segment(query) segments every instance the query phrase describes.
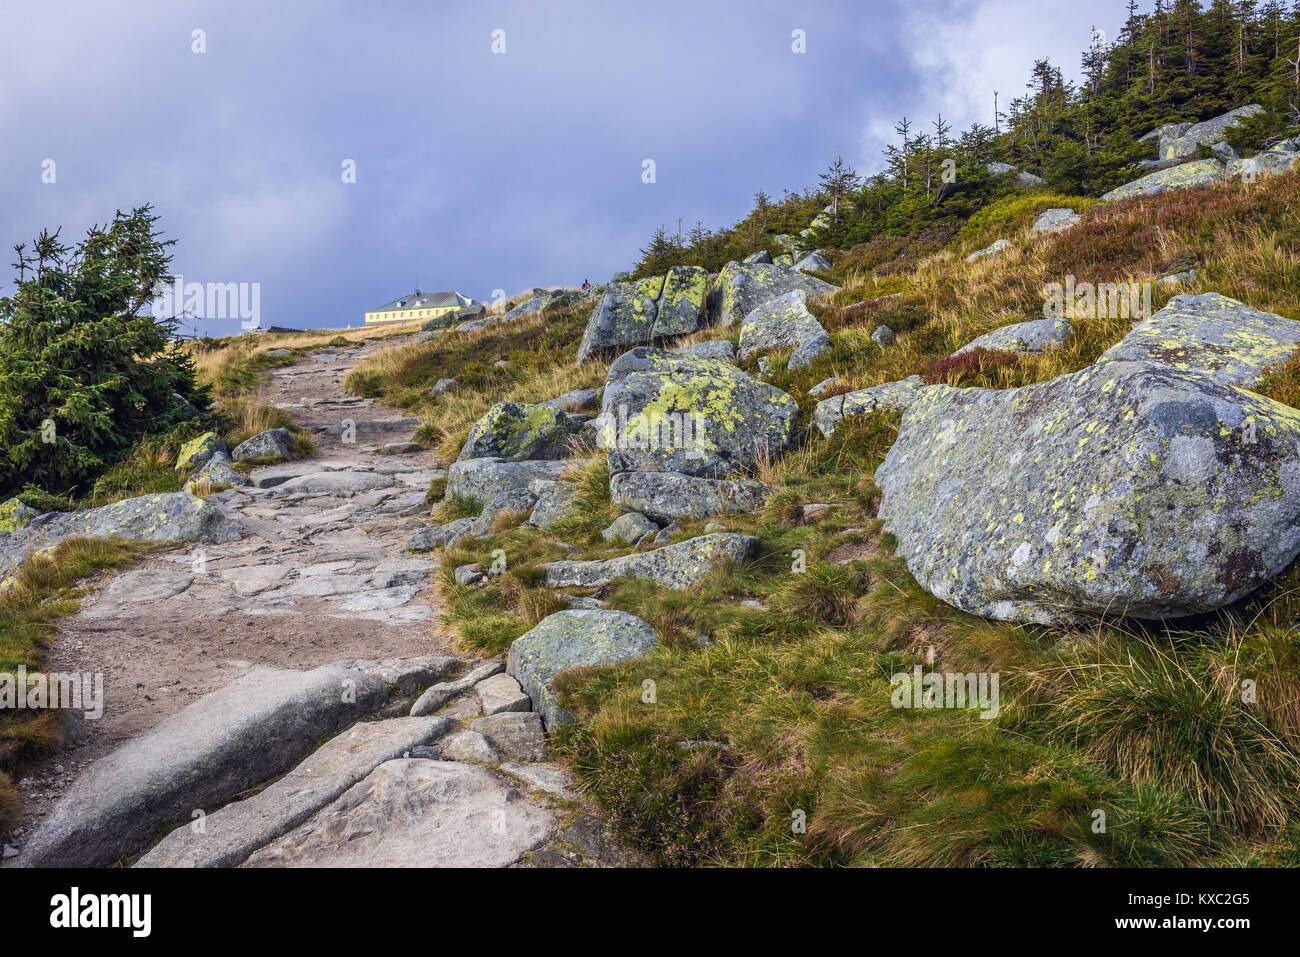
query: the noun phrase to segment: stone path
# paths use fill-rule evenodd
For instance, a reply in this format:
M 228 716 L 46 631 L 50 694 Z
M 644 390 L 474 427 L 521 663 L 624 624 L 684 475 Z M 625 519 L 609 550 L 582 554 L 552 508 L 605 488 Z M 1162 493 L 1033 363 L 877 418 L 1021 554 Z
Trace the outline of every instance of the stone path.
M 80 723 L 77 743 L 36 769 L 21 783 L 26 817 L 13 838 L 21 852 L 7 864 L 103 864 L 140 855 L 161 825 L 203 820 L 177 829 L 141 862 L 157 866 L 331 866 L 628 864 L 636 859 L 613 844 L 600 821 L 578 804 L 564 770 L 545 763 L 541 722 L 501 663 L 454 659 L 450 641 L 439 635 L 431 581 L 438 557 L 405 552 L 408 537 L 427 524 L 426 487 L 443 473 L 433 455 L 410 440 L 417 422 L 367 399 L 343 396 L 342 381 L 356 362 L 389 343 L 325 350 L 273 373 L 261 396 L 313 431 L 317 449 L 310 458 L 257 470 L 251 488 L 226 490 L 213 497 L 246 532 L 238 541 L 158 551 L 128 572 L 113 576 L 65 627 L 50 653 L 48 670 L 104 673 L 104 715 Z M 336 685 L 363 688 L 362 700 L 338 706 Z M 300 742 L 338 734 L 315 754 Z M 266 742 L 284 737 L 299 746 L 268 749 Z M 415 692 L 434 686 L 414 712 Z M 263 790 L 259 784 L 290 772 Z

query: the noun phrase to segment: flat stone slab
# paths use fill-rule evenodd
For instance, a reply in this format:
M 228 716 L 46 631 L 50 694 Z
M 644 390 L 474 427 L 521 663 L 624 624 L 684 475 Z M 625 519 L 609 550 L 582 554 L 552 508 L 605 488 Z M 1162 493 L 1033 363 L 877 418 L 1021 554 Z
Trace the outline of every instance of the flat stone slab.
M 455 726 L 451 718 L 403 718 L 359 723 L 326 743 L 289 773 L 261 792 L 206 815 L 200 828 L 194 824 L 178 827 L 138 862 L 135 867 L 237 867 L 255 851 L 297 827 L 383 763 L 440 738 Z
M 192 811 L 218 808 L 235 795 L 290 767 L 312 748 L 323 734 L 333 734 L 381 706 L 389 694 L 384 683 L 355 669 L 334 664 L 303 672 L 257 667 L 224 688 L 202 698 L 100 760 L 82 774 L 24 848 L 23 863 L 29 866 L 105 866 L 148 845 L 163 824 L 191 820 Z
M 488 770 L 462 763 L 411 758 L 385 762 L 312 819 L 248 858 L 247 867 L 505 867 L 549 840 L 557 830 L 552 812 L 528 799 Z
M 523 762 L 539 762 L 546 759 L 545 736 L 541 718 L 536 712 L 506 712 L 476 719 L 470 725 L 470 729 L 483 735 L 497 752 L 513 760 Z
M 218 570 L 218 575 L 229 584 L 237 595 L 246 597 L 256 595 L 276 585 L 289 574 L 290 568 L 286 565 L 269 564 L 240 566 Z
M 437 746 L 433 749 L 439 759 L 475 764 L 497 764 L 500 760 L 500 756 L 483 735 L 475 731 L 465 730 L 450 734 L 438 742 Z
M 337 472 L 320 472 L 289 478 L 278 486 L 278 492 L 305 492 L 331 494 L 361 492 L 394 486 L 395 481 L 391 475 L 375 472 L 335 471 Z
M 139 569 L 122 573 L 112 580 L 102 593 L 102 599 L 116 603 L 145 603 L 173 597 L 186 591 L 193 582 L 193 575 L 178 571 L 147 569 Z
M 531 702 L 516 680 L 507 674 L 497 674 L 475 685 L 475 689 L 484 715 L 491 715 L 504 712 L 523 712 L 531 710 Z

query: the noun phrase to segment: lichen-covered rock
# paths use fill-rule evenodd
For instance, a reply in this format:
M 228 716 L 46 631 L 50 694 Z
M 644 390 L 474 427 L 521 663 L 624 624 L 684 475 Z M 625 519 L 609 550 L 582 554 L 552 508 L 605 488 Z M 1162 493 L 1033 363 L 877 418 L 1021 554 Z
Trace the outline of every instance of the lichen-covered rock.
M 716 359 L 729 362 L 734 362 L 736 355 L 736 346 L 730 340 L 711 340 L 695 343 L 677 348 L 671 351 L 683 354 L 697 356 L 703 358 Z
M 745 257 L 741 262 L 745 264 L 770 264 L 772 260 L 768 250 L 760 250 Z
M 543 407 L 570 412 L 597 406 L 602 392 L 601 388 L 571 390 L 553 399 L 538 404 Z
M 241 487 L 249 486 L 251 482 L 247 476 L 233 469 L 230 458 L 223 452 L 219 451 L 210 458 L 207 463 L 186 482 L 184 490 L 189 491 L 197 484 L 206 482 L 214 486 Z
M 638 552 L 612 559 L 583 561 L 559 561 L 540 565 L 547 587 L 556 588 L 572 586 L 597 587 L 615 579 L 625 577 L 651 580 L 667 588 L 684 589 L 701 580 L 719 562 L 742 563 L 754 555 L 761 541 L 756 537 L 733 533 L 711 533 L 646 552 Z
M 29 518 L 26 525 L 8 534 L 0 536 L 0 580 L 7 578 L 16 566 L 32 553 L 51 547 L 68 538 L 83 537 L 98 539 L 116 538 L 153 542 L 223 542 L 238 539 L 243 530 L 225 514 L 221 507 L 185 492 L 144 495 L 92 509 L 73 512 L 50 512 Z
M 797 408 L 793 399 L 775 387 L 757 381 L 725 362 L 651 348 L 638 348 L 621 356 L 610 366 L 602 402 L 602 447 L 606 449 L 611 475 L 629 471 L 671 471 L 706 477 L 720 477 L 730 470 L 751 463 L 764 454 L 779 454 L 791 441 Z
M 1158 194 L 1170 190 L 1186 189 L 1214 183 L 1222 179 L 1225 172 L 1225 165 L 1219 159 L 1209 158 L 1182 164 L 1153 172 L 1136 180 L 1118 187 L 1104 194 L 1101 199 L 1105 201 L 1119 200 L 1137 196 Z
M 0 539 L 18 532 L 24 528 L 41 513 L 37 510 L 30 507 L 15 497 L 0 504 Z
M 703 267 L 679 265 L 671 267 L 666 276 L 658 304 L 652 337 L 662 337 L 690 334 L 701 328 L 708 282 L 708 272 Z
M 800 272 L 829 271 L 832 265 L 828 259 L 819 251 L 811 252 L 798 262 L 793 265 L 794 269 Z
M 1012 244 L 1007 239 L 998 239 L 987 247 L 969 254 L 966 258 L 966 262 L 973 262 L 986 257 L 998 254 L 1010 248 Z
M 526 316 L 539 314 L 565 307 L 578 301 L 579 297 L 575 294 L 567 290 L 552 290 L 535 288 L 532 296 L 509 311 L 504 316 L 504 320 L 515 320 Z
M 882 347 L 888 346 L 894 343 L 896 336 L 892 328 L 886 325 L 879 325 L 873 331 L 870 337 L 873 342 Z
M 283 428 L 275 428 L 258 433 L 237 446 L 229 456 L 236 462 L 252 458 L 270 458 L 288 462 L 292 457 L 292 438 L 288 430 Z
M 512 488 L 501 491 L 486 504 L 478 518 L 474 534 L 489 534 L 498 518 L 507 513 L 517 513 L 530 514 L 539 498 L 530 488 Z
M 762 509 L 770 492 L 770 486 L 756 480 L 703 478 L 670 471 L 618 473 L 610 478 L 610 499 L 619 507 L 640 512 L 659 521 L 669 521 L 679 518 L 700 518 L 734 512 L 753 513 Z
M 226 447 L 216 432 L 207 432 L 184 444 L 179 452 L 175 469 L 182 472 L 190 472 L 202 467 L 218 450 L 225 452 Z
M 725 266 L 710 290 L 707 299 L 708 314 L 720 325 L 726 326 L 743 318 L 764 302 L 796 289 L 804 291 L 809 298 L 815 298 L 835 291 L 839 288 L 793 269 L 766 263 L 747 264 L 731 262 Z
M 956 389 L 940 385 L 923 390 L 905 414 L 899 436 L 874 477 L 883 492 L 879 513 L 916 580 L 940 599 L 969 612 L 998 619 L 1058 623 L 1092 616 L 1125 614 L 1160 619 L 1212 611 L 1246 594 L 1290 563 L 1300 549 L 1300 412 L 1218 381 L 1205 373 L 1140 362 L 1104 361 L 1078 372 L 1013 390 Z
M 1164 275 L 1158 280 L 1158 284 L 1162 287 L 1176 287 L 1187 284 L 1188 285 L 1195 283 L 1198 277 L 1198 272 L 1194 269 L 1185 270 L 1185 271 Z
M 546 529 L 552 528 L 564 519 L 578 513 L 577 490 L 573 483 L 554 481 L 533 481 L 528 489 L 538 496 L 527 523 L 535 527 Z
M 739 352 L 742 359 L 762 350 L 777 347 L 791 346 L 795 348 L 787 365 L 790 370 L 801 368 L 829 349 L 831 342 L 825 330 L 805 305 L 807 294 L 802 290 L 792 290 L 761 305 L 744 317 L 741 326 Z
M 459 381 L 453 378 L 440 378 L 431 389 L 431 395 L 441 395 L 453 391 L 459 387 Z
M 924 379 L 915 375 L 902 380 L 839 395 L 820 401 L 814 410 L 813 423 L 823 435 L 829 437 L 844 416 L 863 416 L 875 411 L 889 408 L 905 410 L 915 398 L 919 390 L 925 387 Z
M 644 537 L 647 533 L 656 533 L 660 527 L 641 513 L 632 511 L 622 514 L 609 526 L 602 531 L 602 538 L 607 541 L 615 540 L 627 544 L 634 544 Z
M 557 480 L 574 463 L 567 461 L 527 461 L 509 462 L 493 457 L 461 459 L 452 464 L 448 472 L 445 494 L 447 498 L 473 499 L 483 503 L 490 502 L 499 492 L 514 488 L 528 488 L 534 480 Z
M 593 354 L 605 350 L 646 344 L 652 340 L 658 309 L 658 301 L 663 289 L 665 277 L 660 276 L 634 281 L 610 283 L 606 289 L 589 320 L 578 349 L 577 360 L 579 365 Z
M 1069 228 L 1079 221 L 1080 215 L 1071 208 L 1052 208 L 1044 211 L 1038 216 L 1032 228 L 1036 232 L 1058 232 Z
M 1044 181 L 1040 176 L 1024 171 L 1004 162 L 991 162 L 986 164 L 986 170 L 996 176 L 1014 175 L 1016 185 L 1023 188 L 1030 188 L 1043 185 Z
M 1300 162 L 1300 151 L 1267 150 L 1247 159 L 1234 159 L 1229 163 L 1228 174 L 1232 176 L 1239 176 L 1249 179 L 1259 176 L 1291 172 Z
M 654 627 L 641 619 L 624 612 L 609 610 L 569 610 L 553 613 L 512 643 L 507 657 L 507 674 L 518 681 L 549 729 L 573 723 L 576 716 L 561 707 L 552 683 L 557 674 L 573 668 L 611 665 L 643 656 L 658 643 Z
M 406 546 L 407 550 L 414 552 L 426 552 L 443 548 L 453 541 L 457 541 L 473 533 L 478 526 L 478 518 L 465 517 L 444 524 L 423 529 L 410 536 Z
M 1072 325 L 1068 320 L 1046 318 L 1007 325 L 980 336 L 958 349 L 952 356 L 958 356 L 976 349 L 1010 352 L 1017 354 L 1038 352 L 1057 347 L 1066 342 L 1072 333 Z
M 1262 112 L 1263 108 L 1257 104 L 1248 104 L 1207 120 L 1185 126 L 1168 124 L 1160 129 L 1167 131 L 1159 137 L 1159 157 L 1165 160 L 1178 158 L 1195 153 L 1202 146 L 1211 146 L 1223 141 L 1225 133 L 1240 120 Z
M 493 457 L 508 461 L 517 461 L 559 458 L 563 454 L 570 435 L 568 420 L 563 411 L 543 405 L 531 405 L 515 402 L 498 402 L 472 427 L 458 459 Z
M 1179 369 L 1201 371 L 1225 385 L 1248 385 L 1256 381 L 1265 368 L 1285 362 L 1300 346 L 1300 322 L 1251 308 L 1243 303 L 1216 293 L 1174 295 L 1165 307 L 1135 327 L 1120 342 L 1103 353 L 1099 361 L 1149 361 Z

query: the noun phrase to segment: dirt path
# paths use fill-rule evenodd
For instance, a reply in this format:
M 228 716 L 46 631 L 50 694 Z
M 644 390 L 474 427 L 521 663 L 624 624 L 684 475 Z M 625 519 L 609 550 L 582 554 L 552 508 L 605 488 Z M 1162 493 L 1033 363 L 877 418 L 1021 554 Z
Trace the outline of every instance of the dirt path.
M 21 784 L 25 817 L 14 837 L 19 840 L 41 821 L 82 768 L 204 695 L 224 687 L 257 665 L 305 670 L 335 661 L 451 653 L 451 643 L 437 636 L 437 614 L 429 581 L 437 556 L 405 553 L 406 538 L 426 523 L 424 497 L 431 479 L 440 475 L 432 452 L 408 448 L 412 422 L 395 409 L 342 395 L 344 376 L 365 356 L 393 344 L 322 350 L 274 372 L 262 390 L 262 400 L 281 406 L 313 432 L 317 447 L 312 457 L 256 473 L 260 485 L 291 476 L 275 487 L 228 490 L 215 496 L 246 531 L 240 541 L 157 550 L 129 572 L 105 577 L 102 589 L 63 627 L 48 656 L 48 671 L 104 674 L 104 717 L 81 722 L 81 742 L 33 768 Z M 350 419 L 356 426 L 355 437 L 344 429 Z

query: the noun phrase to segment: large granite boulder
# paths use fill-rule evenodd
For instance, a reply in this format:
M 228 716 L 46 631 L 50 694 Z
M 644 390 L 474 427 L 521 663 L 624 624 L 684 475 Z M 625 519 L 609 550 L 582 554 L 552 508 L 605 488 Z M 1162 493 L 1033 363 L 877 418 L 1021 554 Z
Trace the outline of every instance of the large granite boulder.
M 236 540 L 243 534 L 240 526 L 228 517 L 220 506 L 185 492 L 144 495 L 92 509 L 73 512 L 51 512 L 28 518 L 23 526 L 0 536 L 0 580 L 6 579 L 24 559 L 36 551 L 52 547 L 69 538 L 84 537 L 99 539 L 115 538 L 153 542 L 222 542 Z
M 248 487 L 252 481 L 244 474 L 234 469 L 230 458 L 223 452 L 216 452 L 200 470 L 193 474 L 185 484 L 185 491 L 191 491 L 203 482 L 213 486 L 238 487 Z
M 507 673 L 516 679 L 549 729 L 574 722 L 574 714 L 560 707 L 553 683 L 556 674 L 573 668 L 610 665 L 645 655 L 658 642 L 654 628 L 643 620 L 625 612 L 610 610 L 569 610 L 553 613 L 511 644 L 507 660 Z
M 1252 308 L 1236 300 L 1214 293 L 1174 295 L 1165 307 L 1135 327 L 1120 342 L 1103 353 L 1098 361 L 1138 361 L 1153 362 L 1179 369 L 1195 369 L 1226 385 L 1248 385 L 1256 381 L 1264 369 L 1287 361 L 1300 346 L 1300 322 Z
M 515 402 L 499 402 L 474 424 L 459 455 L 460 460 L 493 457 L 508 461 L 517 461 L 560 458 L 571 435 L 567 417 L 563 411 L 543 405 L 531 405 Z
M 820 323 L 806 307 L 807 292 L 796 289 L 768 301 L 745 316 L 741 325 L 739 353 L 743 359 L 763 350 L 776 347 L 793 347 L 794 351 L 789 359 L 788 368 L 792 370 L 808 365 L 814 359 L 831 348 L 830 338 Z
M 1101 199 L 1105 201 L 1119 200 L 1137 196 L 1158 194 L 1166 191 L 1191 188 L 1215 183 L 1223 178 L 1226 166 L 1218 159 L 1210 158 L 1186 163 L 1153 172 L 1136 180 L 1118 187 L 1104 194 Z
M 1017 354 L 1041 352 L 1050 348 L 1055 348 L 1066 342 L 1072 333 L 1072 326 L 1068 320 L 1047 318 L 1011 324 L 998 328 L 971 341 L 954 352 L 955 357 L 978 349 L 1007 352 Z
M 1167 124 L 1159 129 L 1164 133 L 1157 132 L 1159 157 L 1163 160 L 1175 159 L 1195 153 L 1202 146 L 1212 146 L 1222 141 L 1228 130 L 1240 120 L 1262 112 L 1264 108 L 1257 104 L 1249 104 L 1207 120 L 1185 126 L 1181 124 Z
M 658 312 L 658 301 L 664 286 L 665 277 L 660 276 L 634 281 L 611 282 L 607 287 L 589 320 L 578 349 L 577 360 L 579 365 L 595 353 L 610 349 L 646 344 L 652 340 Z
M 671 268 L 666 275 L 658 304 L 652 334 L 653 338 L 690 334 L 701 328 L 708 282 L 708 271 L 700 267 L 680 265 Z
M 652 348 L 638 348 L 621 356 L 610 366 L 602 402 L 602 439 L 612 475 L 632 471 L 662 471 L 714 478 L 751 463 L 764 454 L 779 454 L 791 442 L 797 409 L 795 401 L 776 387 L 757 381 L 726 362 Z
M 905 415 L 899 437 L 875 475 L 883 494 L 879 513 L 915 578 L 934 595 L 964 610 L 996 619 L 1057 623 L 1110 614 L 1160 619 L 1212 611 L 1244 595 L 1287 566 L 1300 550 L 1300 420 L 1295 410 L 1217 381 L 1207 374 L 1146 363 L 1109 361 L 1045 382 L 1011 390 L 955 389 L 940 385 L 923 390 Z
M 800 272 L 829 271 L 832 267 L 831 262 L 819 251 L 812 251 L 799 261 L 793 264 L 794 269 Z
M 708 340 L 679 347 L 673 350 L 674 352 L 730 362 L 734 362 L 736 355 L 736 345 L 729 340 L 723 339 L 719 340 Z
M 769 300 L 793 290 L 802 290 L 811 299 L 836 291 L 837 287 L 791 268 L 768 263 L 756 263 L 750 264 L 730 262 L 722 270 L 709 292 L 707 300 L 708 313 L 719 325 L 726 326 L 742 319 L 756 308 Z

